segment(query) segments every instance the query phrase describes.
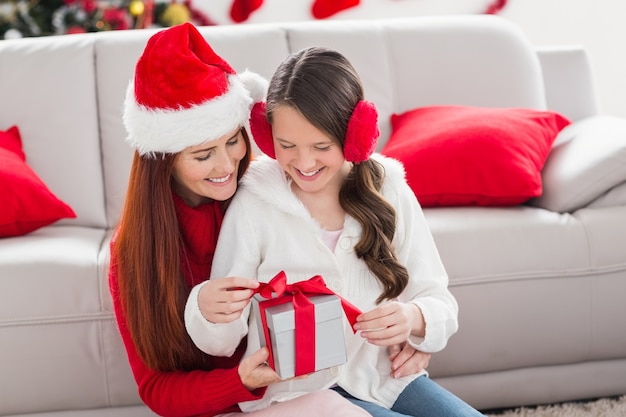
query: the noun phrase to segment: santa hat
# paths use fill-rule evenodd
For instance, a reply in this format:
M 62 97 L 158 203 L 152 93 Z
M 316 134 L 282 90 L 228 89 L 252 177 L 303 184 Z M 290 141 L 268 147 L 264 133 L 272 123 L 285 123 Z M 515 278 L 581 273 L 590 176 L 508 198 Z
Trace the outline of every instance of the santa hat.
M 195 146 L 220 137 L 240 126 L 248 126 L 250 111 L 253 104 L 264 99 L 267 88 L 267 80 L 257 74 L 247 71 L 238 75 L 227 62 L 217 55 L 192 23 L 185 23 L 159 32 L 151 37 L 137 63 L 134 78 L 127 88 L 123 119 L 128 134 L 127 141 L 142 155 L 152 155 L 156 153 L 177 153 L 190 146 Z

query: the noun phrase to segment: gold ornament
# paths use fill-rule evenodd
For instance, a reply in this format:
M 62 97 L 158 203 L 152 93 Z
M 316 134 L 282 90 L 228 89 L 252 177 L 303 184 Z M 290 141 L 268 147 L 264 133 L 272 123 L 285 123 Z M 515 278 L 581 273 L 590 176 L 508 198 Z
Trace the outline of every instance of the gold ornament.
M 129 7 L 129 11 L 132 15 L 136 17 L 141 15 L 144 13 L 145 7 L 143 1 L 139 0 L 134 0 L 130 2 Z
M 178 3 L 172 3 L 166 8 L 161 17 L 162 22 L 167 26 L 173 26 L 187 22 L 191 20 L 191 15 L 188 9 L 185 5 Z

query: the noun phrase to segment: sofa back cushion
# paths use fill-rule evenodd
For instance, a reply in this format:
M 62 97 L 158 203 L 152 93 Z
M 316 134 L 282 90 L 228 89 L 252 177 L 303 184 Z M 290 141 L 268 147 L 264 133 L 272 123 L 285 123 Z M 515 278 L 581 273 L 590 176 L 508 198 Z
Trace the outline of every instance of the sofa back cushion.
M 199 29 L 216 51 L 237 70 L 250 69 L 270 79 L 278 65 L 288 54 L 312 45 L 332 47 L 345 54 L 352 62 L 362 79 L 367 99 L 377 104 L 381 134 L 378 150 L 382 149 L 391 132 L 390 116 L 424 105 L 449 104 L 494 107 L 523 107 L 545 109 L 546 105 L 540 64 L 535 52 L 517 27 L 496 16 L 460 16 L 450 17 L 339 21 L 311 21 L 307 22 L 204 27 Z M 98 95 L 100 113 L 108 224 L 115 225 L 122 207 L 133 152 L 124 141 L 125 132 L 121 119 L 122 105 L 127 85 L 133 74 L 134 66 L 153 30 L 121 34 L 100 39 L 96 45 L 96 60 Z
M 459 105 L 493 107 L 525 107 L 545 110 L 546 104 L 540 62 L 534 50 L 519 28 L 498 16 L 482 15 L 478 16 L 442 16 L 372 20 L 310 22 L 287 25 L 290 49 L 295 51 L 308 46 L 319 45 L 335 48 L 346 55 L 354 65 L 364 83 L 366 98 L 377 104 L 381 134 L 378 150 L 382 149 L 391 132 L 390 117 L 418 107 L 434 105 Z
M 378 106 L 381 134 L 378 150 L 382 149 L 391 132 L 390 116 L 425 105 L 449 104 L 494 107 L 525 107 L 542 109 L 546 107 L 539 59 L 517 27 L 496 16 L 459 16 L 374 20 L 330 21 L 202 27 L 201 32 L 218 52 L 238 71 L 248 68 L 268 78 L 287 54 L 312 45 L 330 46 L 342 52 L 353 62 L 363 81 L 367 98 Z M 0 129 L 19 124 L 29 162 L 54 194 L 74 208 L 78 217 L 59 222 L 94 227 L 113 227 L 118 220 L 124 200 L 133 151 L 126 143 L 122 115 L 125 93 L 136 63 L 148 39 L 157 29 L 67 36 L 56 39 L 34 38 L 0 42 L 0 89 L 4 93 L 0 105 Z
M 68 36 L 55 38 L 31 38 L 0 41 L 0 129 L 5 129 L 13 125 L 19 126 L 25 155 L 29 165 L 54 194 L 72 208 L 78 217 L 71 219 L 63 219 L 57 224 L 104 227 L 106 223 L 104 208 L 104 196 L 95 83 L 93 38 Z

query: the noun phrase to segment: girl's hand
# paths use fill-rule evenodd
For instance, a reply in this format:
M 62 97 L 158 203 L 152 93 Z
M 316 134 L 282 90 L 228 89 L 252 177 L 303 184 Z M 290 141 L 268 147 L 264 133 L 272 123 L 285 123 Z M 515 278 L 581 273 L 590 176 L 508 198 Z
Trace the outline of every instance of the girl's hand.
M 414 303 L 405 303 L 394 301 L 375 308 L 358 316 L 354 329 L 361 332 L 361 336 L 367 339 L 369 343 L 381 346 L 389 346 L 399 344 L 404 344 L 410 335 L 424 336 L 424 324 L 423 317 L 419 308 Z
M 266 362 L 269 356 L 269 350 L 265 347 L 260 349 L 251 355 L 243 359 L 240 363 L 238 369 L 238 373 L 243 385 L 249 390 L 252 391 L 259 388 L 264 387 L 281 380 L 279 376 Z
M 389 347 L 389 358 L 391 362 L 391 373 L 394 378 L 398 378 L 409 375 L 418 373 L 427 368 L 431 357 L 431 353 L 426 353 L 415 349 L 407 343 L 403 345 L 393 345 Z
M 207 320 L 213 323 L 227 323 L 235 320 L 240 317 L 244 309 L 249 303 L 254 291 L 259 285 L 256 280 L 238 277 L 229 277 L 224 279 L 211 280 L 202 286 L 198 294 L 198 304 L 203 317 Z

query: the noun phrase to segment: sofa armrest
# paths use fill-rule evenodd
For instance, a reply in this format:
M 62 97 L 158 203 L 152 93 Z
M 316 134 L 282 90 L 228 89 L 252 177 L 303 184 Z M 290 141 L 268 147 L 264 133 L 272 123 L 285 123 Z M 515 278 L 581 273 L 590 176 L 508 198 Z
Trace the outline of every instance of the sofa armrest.
M 576 121 L 600 114 L 590 59 L 586 51 L 582 46 L 568 45 L 542 46 L 535 48 L 541 65 L 547 103 L 547 107 L 562 114 L 571 120 Z
M 624 203 L 623 188 L 622 184 L 626 182 L 626 119 L 612 116 L 601 115 L 589 117 L 573 123 L 562 130 L 557 137 L 550 154 L 542 171 L 543 193 L 541 197 L 530 200 L 528 204 L 559 212 L 571 212 L 591 204 L 598 199 L 602 199 L 602 206 L 619 205 Z
M 622 206 L 626 206 L 626 180 L 620 184 L 612 188 L 602 195 L 595 199 L 586 206 L 588 208 L 598 208 L 607 207 Z

